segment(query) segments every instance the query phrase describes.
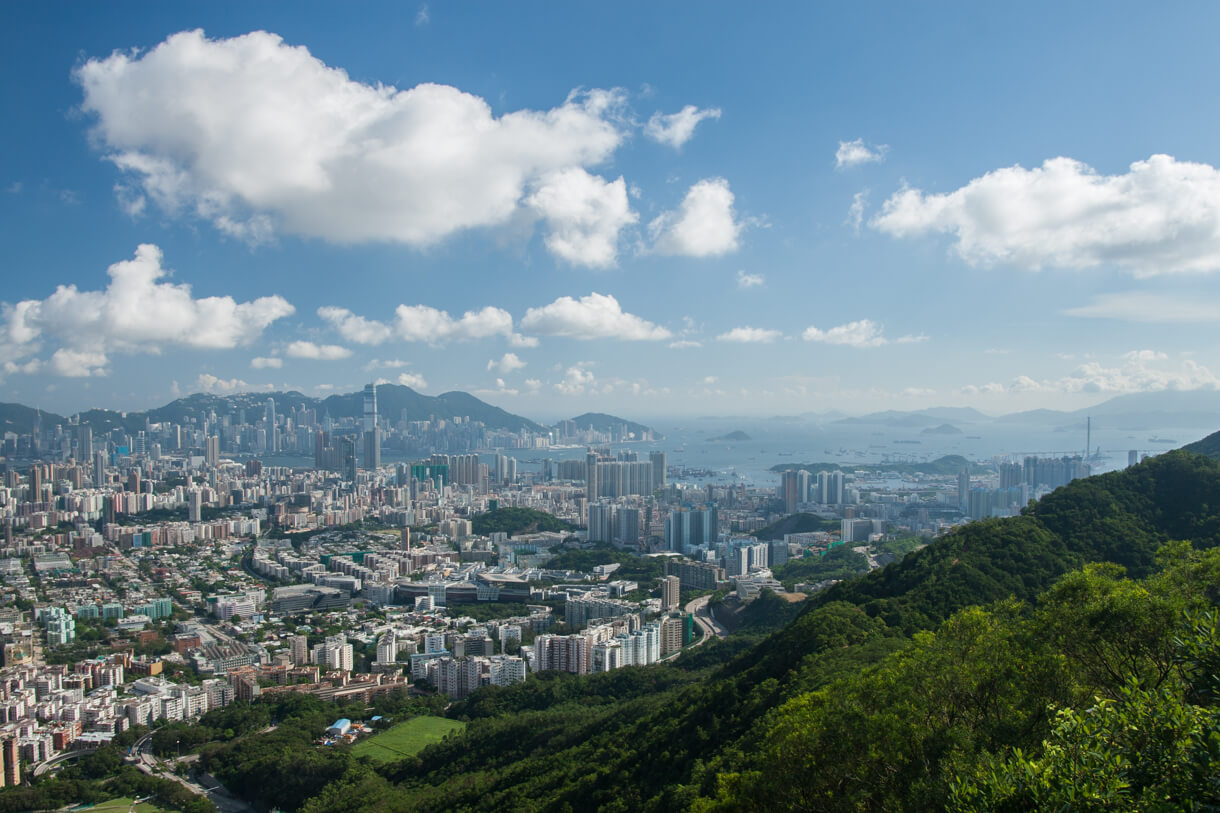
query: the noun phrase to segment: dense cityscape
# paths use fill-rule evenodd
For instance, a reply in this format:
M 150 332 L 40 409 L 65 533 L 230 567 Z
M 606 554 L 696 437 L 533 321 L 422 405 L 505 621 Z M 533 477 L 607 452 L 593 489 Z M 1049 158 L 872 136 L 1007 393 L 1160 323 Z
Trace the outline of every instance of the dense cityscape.
M 0 30 L 0 240 L 0 813 L 664 813 L 1106 811 L 1195 813 L 1220 809 L 1220 214 L 1220 113 L 1205 101 L 1220 67 L 1220 5 L 1204 3 L 849 4 L 688 2 L 607 4 L 295 3 L 9 1 Z

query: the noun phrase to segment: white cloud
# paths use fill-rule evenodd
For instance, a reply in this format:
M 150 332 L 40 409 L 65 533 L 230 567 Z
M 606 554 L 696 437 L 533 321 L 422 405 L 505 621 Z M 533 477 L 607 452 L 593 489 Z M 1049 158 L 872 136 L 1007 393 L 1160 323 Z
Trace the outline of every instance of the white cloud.
M 26 300 L 0 309 L 0 346 L 11 359 L 31 354 L 44 340 L 61 344 L 64 352 L 50 368 L 61 375 L 82 375 L 80 361 L 112 351 L 158 353 L 162 347 L 176 345 L 196 348 L 227 349 L 252 342 L 273 322 L 294 312 L 293 306 L 277 295 L 238 304 L 231 296 L 193 298 L 190 284 L 158 281 L 170 273 L 162 267 L 162 252 L 156 245 L 141 244 L 132 259 L 115 263 L 108 268 L 109 282 L 103 291 L 81 291 L 75 285 L 61 286 L 44 300 Z M 89 364 L 85 368 L 97 375 L 104 364 Z
M 722 111 L 718 108 L 700 109 L 693 105 L 686 105 L 677 113 L 665 115 L 657 112 L 652 115 L 644 128 L 645 137 L 678 149 L 693 137 L 696 126 L 705 119 L 719 119 Z
M 50 359 L 50 369 L 57 375 L 68 377 L 79 377 L 102 376 L 106 375 L 105 365 L 109 362 L 104 352 L 89 350 L 78 350 L 66 348 L 60 348 L 53 353 Z
M 718 341 L 741 343 L 769 343 L 773 342 L 782 335 L 779 330 L 751 327 L 738 327 L 716 337 Z
M 1025 375 L 1016 377 L 1007 387 L 1010 392 L 1094 393 L 1114 395 L 1141 392 L 1154 392 L 1170 390 L 1220 390 L 1220 379 L 1207 368 L 1188 358 L 1174 365 L 1165 354 L 1157 351 L 1140 350 L 1125 353 L 1117 366 L 1105 366 L 1099 362 L 1093 361 L 1080 365 L 1064 378 L 1039 380 Z
M 428 383 L 422 375 L 413 373 L 404 373 L 400 373 L 397 380 L 398 384 L 418 390 L 427 389 Z
M 545 244 L 552 253 L 575 265 L 605 268 L 616 264 L 619 233 L 622 228 L 638 221 L 638 216 L 629 206 L 626 185 L 622 176 L 611 183 L 578 167 L 550 172 L 526 200 L 546 221 L 548 228 Z
M 376 345 L 388 340 L 392 334 L 391 328 L 386 324 L 359 316 L 344 308 L 332 306 L 324 306 L 317 309 L 318 316 L 333 326 L 345 340 L 361 344 Z
M 350 349 L 335 345 L 320 345 L 307 341 L 294 341 L 285 347 L 284 354 L 292 358 L 316 360 L 341 360 L 349 357 L 353 354 Z
M 459 319 L 455 319 L 445 311 L 422 305 L 399 305 L 396 310 L 397 319 L 395 328 L 398 335 L 406 341 L 420 341 L 432 345 L 440 345 L 450 341 L 464 341 L 491 337 L 497 335 L 512 336 L 512 316 L 505 310 L 489 306 L 477 311 L 468 311 Z
M 420 6 L 415 18 L 415 24 L 417 27 L 427 25 L 430 21 L 430 16 L 428 4 L 426 2 Z
M 512 396 L 516 396 L 520 393 L 518 389 L 508 387 L 502 377 L 495 380 L 496 386 L 494 389 L 477 389 L 473 391 L 475 395 L 484 396 L 493 395 Z
M 580 395 L 595 384 L 595 377 L 593 373 L 578 366 L 572 366 L 567 369 L 563 380 L 555 385 L 555 390 L 564 395 Z
M 681 339 L 668 344 L 671 349 L 688 349 L 701 348 L 702 346 L 701 342 L 695 340 Z
M 862 319 L 823 330 L 811 325 L 801 334 L 806 341 L 862 348 L 870 348 L 885 345 L 889 341 L 883 336 L 881 326 L 869 319 Z M 922 340 L 918 337 L 903 337 L 908 342 Z
M 956 236 L 956 252 L 970 265 L 1002 263 L 1033 270 L 1048 266 L 1084 268 L 1109 262 L 1129 269 L 1139 276 L 1220 269 L 1220 171 L 1210 165 L 1178 161 L 1171 156 L 1157 155 L 1134 163 L 1125 175 L 1101 175 L 1081 162 L 1064 157 L 1052 158 L 1031 171 L 1018 166 L 995 170 L 948 194 L 926 194 L 916 189 L 904 189 L 893 195 L 869 225 L 898 238 L 940 231 Z
M 566 295 L 545 306 L 529 309 L 521 322 L 522 329 L 537 334 L 582 339 L 614 338 L 625 340 L 661 340 L 671 338 L 671 331 L 631 314 L 624 312 L 616 298 L 610 295 L 592 293 L 577 300 Z
M 703 380 L 704 385 L 711 385 L 716 384 L 719 380 L 717 376 L 706 376 Z
M 859 233 L 861 227 L 863 222 L 869 194 L 868 190 L 863 190 L 854 194 L 852 203 L 849 209 L 848 217 L 846 223 L 851 226 L 854 232 Z
M 530 392 L 530 394 L 535 394 L 540 388 L 542 384 L 541 380 L 537 379 L 526 379 L 524 383 Z
M 1123 321 L 1153 323 L 1211 322 L 1220 320 L 1220 301 L 1206 296 L 1182 296 L 1134 291 L 1130 292 L 1097 295 L 1090 304 L 1067 309 L 1063 314 L 1077 317 L 1114 319 Z
M 737 250 L 742 224 L 736 221 L 733 207 L 734 197 L 728 182 L 722 178 L 712 178 L 699 181 L 691 187 L 678 209 L 661 214 L 649 224 L 649 231 L 654 242 L 653 249 L 661 254 L 700 257 L 718 256 Z
M 385 360 L 373 359 L 364 365 L 364 370 L 369 371 L 376 369 L 395 369 L 410 366 L 410 362 L 399 359 Z
M 910 335 L 904 335 L 895 340 L 897 344 L 904 344 L 923 343 L 929 341 L 930 337 L 925 334 L 912 334 Z
M 960 394 L 971 395 L 983 394 L 987 395 L 1003 393 L 1006 390 L 1003 384 L 996 382 L 991 382 L 981 385 L 966 385 L 959 390 Z
M 862 164 L 882 161 L 889 149 L 888 145 L 866 145 L 863 139 L 856 139 L 852 141 L 840 141 L 836 154 L 836 168 L 842 169 L 857 166 Z
M 194 391 L 220 395 L 230 394 L 248 390 L 249 386 L 245 381 L 235 378 L 226 380 L 207 373 L 201 373 L 194 384 Z
M 739 270 L 736 276 L 738 288 L 745 289 L 756 287 L 762 287 L 765 283 L 765 277 L 760 274 L 751 274 L 747 273 L 743 270 Z
M 405 90 L 353 81 L 344 70 L 324 64 L 302 46 L 290 46 L 275 34 L 259 31 L 228 39 L 211 40 L 197 30 L 177 33 L 147 52 L 117 51 L 102 59 L 89 59 L 74 72 L 84 94 L 82 109 L 96 119 L 91 136 L 132 186 L 170 215 L 191 214 L 239 236 L 264 237 L 267 229 L 344 243 L 396 242 L 425 247 L 464 229 L 502 225 L 520 211 L 525 191 L 553 170 L 599 165 L 610 157 L 626 137 L 621 115 L 626 96 L 621 90 L 574 93 L 550 111 L 519 110 L 496 117 L 486 100 L 450 86 L 425 83 Z
M 251 360 L 250 365 L 252 369 L 280 369 L 283 365 L 283 360 L 278 357 L 256 357 Z
M 503 374 L 508 374 L 514 371 L 526 367 L 527 363 L 519 358 L 515 353 L 509 352 L 503 355 L 499 360 L 490 360 L 487 365 L 487 370 L 498 370 Z
M 519 348 L 533 348 L 539 346 L 539 341 L 536 337 L 523 335 L 515 333 L 510 333 L 508 337 L 508 341 L 511 346 Z

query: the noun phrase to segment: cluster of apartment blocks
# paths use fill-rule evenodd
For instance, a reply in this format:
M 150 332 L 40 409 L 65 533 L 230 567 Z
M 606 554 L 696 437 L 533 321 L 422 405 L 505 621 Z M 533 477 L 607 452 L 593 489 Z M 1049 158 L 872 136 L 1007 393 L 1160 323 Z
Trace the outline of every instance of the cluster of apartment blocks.
M 42 762 L 66 750 L 97 747 L 108 742 L 135 724 L 148 726 L 160 719 L 173 721 L 197 718 L 211 709 L 228 705 L 237 695 L 230 680 L 219 678 L 206 679 L 199 685 L 178 685 L 146 673 L 160 670 L 160 662 L 135 660 L 127 653 L 116 653 L 106 658 L 56 666 L 25 665 L 8 668 L 0 678 L 0 740 L 12 741 L 20 758 L 30 763 Z M 146 675 L 130 681 L 130 673 Z
M 531 668 L 536 671 L 556 670 L 579 674 L 609 671 L 622 667 L 651 665 L 666 656 L 680 650 L 693 636 L 690 617 L 679 614 L 666 615 L 657 621 L 643 624 L 638 615 L 632 613 L 589 628 L 581 633 L 566 635 L 539 635 L 529 650 Z

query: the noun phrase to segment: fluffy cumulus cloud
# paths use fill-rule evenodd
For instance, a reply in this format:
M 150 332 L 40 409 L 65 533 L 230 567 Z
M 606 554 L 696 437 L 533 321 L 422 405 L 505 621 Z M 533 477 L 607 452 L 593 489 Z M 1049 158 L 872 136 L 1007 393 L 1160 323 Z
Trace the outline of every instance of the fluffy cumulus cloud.
M 1080 393 L 1114 395 L 1145 392 L 1200 390 L 1220 390 L 1220 379 L 1207 368 L 1188 358 L 1175 363 L 1165 353 L 1149 350 L 1138 350 L 1126 353 L 1111 365 L 1096 361 L 1086 362 L 1060 378 L 1040 379 L 1025 375 L 1017 376 L 1007 385 L 994 382 L 982 385 L 970 385 L 961 391 L 966 394 L 1029 393 Z
M 896 238 L 939 232 L 954 235 L 956 252 L 971 266 L 1001 263 L 1034 270 L 1047 266 L 1081 269 L 1107 263 L 1124 267 L 1141 276 L 1179 272 L 1202 272 L 1220 269 L 1220 171 L 1210 165 L 1180 161 L 1168 155 L 1155 155 L 1133 163 L 1125 174 L 1102 175 L 1080 162 L 1066 157 L 1052 158 L 1033 170 L 1017 166 L 992 171 L 947 194 L 927 194 L 909 187 L 893 195 L 869 225 Z
M 436 346 L 452 341 L 465 341 L 501 335 L 512 337 L 513 318 L 508 312 L 500 308 L 489 306 L 477 311 L 467 311 L 459 318 L 452 317 L 448 312 L 424 305 L 399 305 L 396 311 L 395 330 L 399 337 L 407 341 L 422 342 Z
M 645 137 L 678 149 L 693 137 L 696 126 L 705 119 L 718 119 L 721 115 L 721 110 L 717 108 L 700 109 L 693 105 L 686 105 L 679 112 L 667 115 L 657 112 L 651 116 L 644 129 Z
M 889 148 L 887 145 L 867 145 L 862 138 L 851 141 L 840 141 L 836 154 L 836 168 L 842 169 L 857 166 L 862 164 L 882 161 Z
M 737 343 L 772 343 L 783 334 L 778 330 L 752 327 L 738 327 L 716 337 L 718 341 Z
M 884 336 L 882 325 L 868 319 L 854 321 L 826 329 L 809 326 L 801 336 L 807 341 L 858 348 L 873 348 L 888 344 L 890 340 Z M 894 341 L 898 344 L 913 344 L 927 342 L 929 337 L 923 334 L 903 335 Z
M 1207 296 L 1182 296 L 1140 291 L 1097 295 L 1089 304 L 1064 310 L 1065 315 L 1089 318 L 1102 318 L 1134 322 L 1157 323 L 1210 322 L 1220 320 L 1220 300 Z
M 702 348 L 702 343 L 696 340 L 682 339 L 673 342 L 669 344 L 669 348 L 678 350 L 687 349 L 691 349 Z
M 350 349 L 336 345 L 321 345 L 308 341 L 295 341 L 284 347 L 284 354 L 291 358 L 314 360 L 341 360 L 349 357 L 353 354 Z
M 252 369 L 280 369 L 283 365 L 283 360 L 278 357 L 256 357 L 251 360 L 250 365 Z
M 397 381 L 398 384 L 418 390 L 425 389 L 428 387 L 428 383 L 422 375 L 414 373 L 404 373 L 399 374 Z
M 106 374 L 106 366 L 108 360 L 104 352 L 82 349 L 60 348 L 52 354 L 49 364 L 51 371 L 60 376 L 69 377 L 80 377 L 101 376 Z
M 95 120 L 92 135 L 106 157 L 122 171 L 125 207 L 140 212 L 149 200 L 171 215 L 189 214 L 212 222 L 217 228 L 246 240 L 260 240 L 282 231 L 341 243 L 392 242 L 425 247 L 464 229 L 502 225 L 520 211 L 527 193 L 555 171 L 595 166 L 609 159 L 625 138 L 624 93 L 617 91 L 576 92 L 550 110 L 517 110 L 497 117 L 484 99 L 443 84 L 422 84 L 406 89 L 356 82 L 342 69 L 326 65 L 304 47 L 286 44 L 278 35 L 259 31 L 228 39 L 209 39 L 198 30 L 175 34 L 147 52 L 123 51 L 85 61 L 74 74 L 83 91 L 82 109 Z M 621 211 L 610 206 L 606 216 L 623 218 Z
M 660 254 L 699 257 L 719 256 L 737 250 L 742 224 L 735 218 L 734 197 L 727 180 L 719 177 L 699 181 L 690 188 L 678 209 L 661 214 L 648 225 L 653 241 L 653 249 Z
M 664 340 L 673 336 L 669 330 L 629 313 L 624 312 L 616 298 L 611 295 L 592 293 L 579 299 L 564 296 L 545 306 L 529 309 L 521 322 L 522 330 L 539 335 L 586 339 L 612 338 L 626 340 Z
M 515 353 L 510 352 L 505 354 L 498 360 L 490 360 L 487 365 L 487 370 L 497 370 L 503 374 L 508 374 L 525 367 L 527 363 L 519 358 Z
M 235 378 L 226 380 L 208 373 L 204 373 L 199 375 L 194 385 L 193 391 L 221 395 L 231 394 L 248 390 L 249 386 L 246 381 Z
M 863 348 L 881 346 L 887 342 L 879 325 L 871 320 L 866 319 L 855 321 L 823 330 L 811 325 L 801 334 L 806 341 Z
M 377 345 L 389 339 L 393 330 L 386 324 L 359 316 L 346 309 L 333 306 L 324 306 L 317 309 L 318 316 L 335 328 L 345 340 L 360 344 Z
M 554 385 L 556 390 L 562 395 L 581 395 L 594 386 L 596 380 L 594 374 L 580 366 L 571 366 L 566 371 L 562 380 Z
M 609 182 L 578 167 L 553 172 L 544 177 L 536 189 L 525 201 L 546 221 L 548 231 L 544 243 L 553 254 L 575 265 L 594 267 L 610 267 L 616 263 L 620 230 L 638 221 L 638 216 L 630 207 L 625 181 L 622 177 Z
M 108 270 L 110 281 L 103 291 L 83 291 L 72 285 L 58 287 L 52 295 L 42 300 L 26 300 L 0 308 L 0 348 L 10 360 L 36 354 L 46 342 L 61 345 L 51 358 L 50 369 L 61 376 L 102 375 L 108 352 L 158 352 L 167 345 L 209 349 L 227 349 L 252 342 L 273 322 L 294 312 L 293 306 L 280 296 L 268 296 L 240 304 L 230 296 L 194 298 L 190 284 L 160 281 L 169 273 L 162 265 L 162 252 L 156 245 L 139 245 L 133 258 L 113 264 Z

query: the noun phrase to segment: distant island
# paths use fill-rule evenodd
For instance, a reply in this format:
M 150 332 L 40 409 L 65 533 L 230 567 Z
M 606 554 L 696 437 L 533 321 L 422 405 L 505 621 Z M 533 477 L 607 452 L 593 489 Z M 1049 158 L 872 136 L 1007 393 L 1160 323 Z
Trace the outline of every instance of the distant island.
M 937 426 L 924 428 L 920 433 L 924 435 L 959 435 L 963 434 L 962 430 L 950 424 L 946 423 Z
M 721 436 L 708 439 L 712 442 L 745 442 L 753 439 L 745 432 L 740 430 L 736 430 Z
M 948 455 L 933 461 L 922 463 L 844 464 L 830 462 L 812 463 L 783 463 L 772 466 L 770 470 L 774 472 L 781 472 L 789 470 L 804 470 L 814 473 L 821 471 L 848 471 L 891 472 L 902 474 L 955 475 L 966 467 L 973 474 L 985 473 L 992 470 L 984 466 L 970 461 L 959 455 Z

